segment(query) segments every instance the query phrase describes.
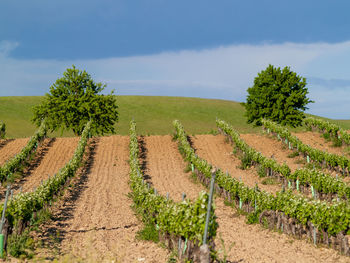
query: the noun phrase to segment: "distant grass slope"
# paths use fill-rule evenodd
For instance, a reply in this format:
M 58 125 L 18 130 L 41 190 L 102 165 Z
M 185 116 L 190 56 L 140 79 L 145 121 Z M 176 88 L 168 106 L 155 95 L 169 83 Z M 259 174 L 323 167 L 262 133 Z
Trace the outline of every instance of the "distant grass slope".
M 138 132 L 145 135 L 150 134 L 169 134 L 173 132 L 172 120 L 179 119 L 185 127 L 188 133 L 193 134 L 207 133 L 216 128 L 215 123 L 216 117 L 221 118 L 232 124 L 238 130 L 243 133 L 260 131 L 260 128 L 255 128 L 251 125 L 247 124 L 244 115 L 244 109 L 239 103 L 231 101 L 193 98 L 175 97 L 139 96 L 117 96 L 120 116 L 120 120 L 117 126 L 117 133 L 123 135 L 127 135 L 130 121 L 133 117 L 138 125 Z M 0 119 L 6 123 L 8 138 L 28 137 L 32 135 L 36 128 L 30 121 L 32 114 L 31 108 L 35 105 L 40 103 L 43 97 L 0 97 Z M 334 121 L 344 128 L 350 129 L 350 121 Z M 56 132 L 51 136 L 72 136 L 73 134 L 69 132 Z

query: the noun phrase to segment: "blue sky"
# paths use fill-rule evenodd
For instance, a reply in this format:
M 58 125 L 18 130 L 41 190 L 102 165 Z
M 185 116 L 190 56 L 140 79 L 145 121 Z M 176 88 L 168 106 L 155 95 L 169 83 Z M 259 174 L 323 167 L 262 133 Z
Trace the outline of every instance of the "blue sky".
M 310 96 L 316 103 L 309 105 L 310 113 L 338 119 L 350 119 L 350 34 L 349 1 L 280 1 L 248 0 L 244 1 L 226 0 L 213 1 L 177 0 L 120 1 L 116 0 L 84 1 L 76 0 L 46 1 L 2 0 L 0 4 L 0 96 L 25 95 L 43 95 L 66 68 L 74 64 L 87 71 L 97 80 L 107 84 L 107 91 L 115 88 L 118 95 L 161 95 L 215 98 L 244 101 L 246 97 L 246 89 L 252 85 L 255 76 L 270 64 L 283 67 L 288 66 L 307 79 Z

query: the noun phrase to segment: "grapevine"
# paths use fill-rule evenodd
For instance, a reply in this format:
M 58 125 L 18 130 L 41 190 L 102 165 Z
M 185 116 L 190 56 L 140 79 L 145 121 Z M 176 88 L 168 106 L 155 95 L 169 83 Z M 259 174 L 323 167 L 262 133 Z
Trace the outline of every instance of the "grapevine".
M 159 231 L 164 234 L 169 234 L 182 237 L 186 239 L 194 241 L 198 245 L 202 245 L 205 223 L 205 218 L 209 196 L 206 192 L 201 192 L 195 201 L 185 200 L 178 204 L 172 200 L 168 200 L 164 197 L 155 193 L 155 189 L 148 186 L 143 180 L 142 172 L 138 160 L 139 149 L 136 132 L 136 123 L 131 120 L 130 127 L 130 142 L 129 146 L 130 150 L 130 184 L 132 191 L 132 197 L 137 211 L 142 217 L 143 221 L 156 225 Z M 218 225 L 216 221 L 215 210 L 215 206 L 211 211 L 209 229 L 209 239 L 212 240 L 215 238 Z
M 344 144 L 350 145 L 350 135 L 348 132 L 337 125 L 329 122 L 328 121 L 315 118 L 311 117 L 309 117 L 304 120 L 305 125 L 310 128 L 318 128 L 320 131 L 325 132 L 331 135 L 336 138 L 340 139 Z
M 11 159 L 7 161 L 4 165 L 0 167 L 0 182 L 2 182 L 6 181 L 7 177 L 11 174 L 15 172 L 21 167 L 33 152 L 35 152 L 37 149 L 39 142 L 43 140 L 46 136 L 48 129 L 45 121 L 42 121 L 41 125 L 35 133 L 30 139 L 26 145 L 21 151 L 21 152 L 17 154 Z
M 311 223 L 320 230 L 325 231 L 331 235 L 335 235 L 340 232 L 350 232 L 350 207 L 347 201 L 336 201 L 328 202 L 317 200 L 310 200 L 301 196 L 296 196 L 290 191 L 283 191 L 276 193 L 276 196 L 255 188 L 250 188 L 246 186 L 241 182 L 232 177 L 227 173 L 218 170 L 216 176 L 216 182 L 218 187 L 228 193 L 231 199 L 242 202 L 251 206 L 256 203 L 256 212 L 271 211 L 281 212 L 287 216 L 294 219 L 298 223 L 306 226 Z M 202 159 L 195 154 L 193 149 L 190 145 L 183 127 L 179 121 L 174 121 L 174 125 L 176 130 L 176 137 L 178 141 L 180 151 L 183 155 L 184 159 L 193 165 L 200 173 L 209 178 L 212 167 L 208 162 Z

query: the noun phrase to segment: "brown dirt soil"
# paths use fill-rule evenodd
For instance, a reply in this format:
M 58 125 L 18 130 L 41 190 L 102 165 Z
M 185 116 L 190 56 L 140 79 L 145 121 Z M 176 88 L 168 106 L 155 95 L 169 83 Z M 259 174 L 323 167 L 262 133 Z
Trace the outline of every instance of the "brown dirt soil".
M 332 146 L 332 142 L 327 142 L 325 139 L 321 137 L 320 133 L 308 131 L 309 132 L 297 133 L 293 133 L 293 136 L 294 135 L 300 139 L 304 144 L 307 144 L 314 148 L 331 153 L 339 155 L 343 155 L 346 151 L 346 147 L 345 146 L 339 147 L 334 147 Z M 337 173 L 336 171 L 327 169 L 328 168 L 324 168 L 323 170 L 324 172 L 332 175 L 335 177 Z M 350 177 L 349 177 L 342 178 L 343 182 L 350 183 Z M 346 156 L 349 157 L 349 155 Z
M 47 223 L 42 234 L 55 243 L 57 247 L 48 252 L 52 257 L 45 255 L 47 260 L 52 260 L 58 256 L 64 262 L 125 262 L 165 262 L 169 256 L 169 252 L 154 243 L 135 239 L 136 234 L 142 227 L 142 223 L 138 220 L 130 207 L 133 202 L 127 196 L 130 191 L 128 184 L 129 173 L 129 151 L 128 146 L 129 138 L 125 136 L 112 136 L 99 138 L 86 173 L 79 177 L 71 189 L 68 197 L 60 201 L 59 210 L 54 213 L 53 220 Z M 303 240 L 298 240 L 286 235 L 264 229 L 259 225 L 247 225 L 245 217 L 238 215 L 233 208 L 225 206 L 222 198 L 216 198 L 216 214 L 218 218 L 219 227 L 216 242 L 219 251 L 223 247 L 220 241 L 220 235 L 227 249 L 233 243 L 233 247 L 228 253 L 228 259 L 240 262 L 350 262 L 350 258 L 339 255 L 336 251 L 326 248 L 318 248 Z M 181 195 L 184 191 L 189 198 L 196 198 L 198 194 L 204 187 L 190 179 L 190 175 L 184 171 L 186 166 L 177 149 L 177 144 L 171 140 L 171 136 L 152 136 L 144 138 L 145 153 L 144 158 L 144 167 L 150 180 L 161 194 L 170 193 L 170 197 L 176 200 L 181 200 Z M 246 178 L 253 171 L 243 171 L 235 167 L 240 161 L 230 154 L 232 150 L 232 146 L 224 142 L 224 136 L 198 135 L 193 140 L 198 154 L 219 167 L 227 165 L 229 173 L 242 171 L 242 179 Z M 47 159 L 52 148 L 43 160 Z M 50 158 L 52 162 L 56 162 L 55 158 Z
M 149 262 L 165 262 L 169 255 L 168 251 L 151 242 L 137 240 L 135 236 L 142 227 L 142 223 L 137 219 L 131 208 L 132 200 L 127 196 L 130 191 L 128 183 L 129 177 L 129 166 L 128 162 L 129 154 L 128 144 L 129 138 L 124 136 L 99 137 L 91 166 L 80 183 L 72 188 L 77 190 L 73 196 L 63 204 L 61 210 L 55 216 L 55 221 L 51 222 L 49 229 L 54 236 L 58 233 L 61 240 L 59 247 L 60 255 L 69 262 Z
M 213 165 L 228 173 L 232 176 L 237 179 L 242 179 L 242 182 L 246 184 L 247 186 L 254 187 L 257 182 L 259 188 L 263 190 L 268 192 L 273 193 L 277 192 L 281 190 L 281 186 L 279 184 L 273 185 L 265 185 L 261 182 L 266 178 L 259 178 L 257 174 L 256 168 L 252 167 L 246 170 L 243 170 L 239 168 L 241 161 L 232 153 L 233 149 L 232 145 L 225 142 L 225 137 L 222 135 L 213 136 L 215 135 L 196 135 L 195 137 L 191 137 L 197 154 L 202 158 L 206 160 Z
M 45 157 L 36 163 L 33 163 L 31 168 L 27 171 L 23 178 L 18 183 L 21 187 L 23 192 L 31 191 L 40 184 L 42 180 L 46 180 L 49 176 L 53 176 L 55 174 L 72 158 L 80 138 L 78 137 L 74 137 L 70 138 L 56 138 L 51 145 L 39 153 Z M 20 190 L 18 188 L 17 192 Z
M 269 158 L 273 157 L 278 163 L 282 164 L 285 162 L 290 167 L 292 171 L 294 171 L 299 168 L 300 168 L 301 164 L 296 164 L 296 160 L 304 160 L 299 156 L 292 158 L 288 158 L 288 155 L 292 153 L 292 151 L 288 149 L 288 145 L 284 150 L 282 143 L 270 137 L 262 135 L 254 134 L 240 134 L 241 137 L 247 144 L 263 154 L 264 156 Z
M 182 193 L 186 193 L 186 198 L 193 200 L 197 198 L 200 191 L 206 191 L 206 188 L 199 183 L 195 183 L 194 180 L 190 178 L 190 173 L 185 172 L 186 165 L 181 156 L 177 148 L 177 143 L 172 141 L 171 136 L 167 135 L 163 136 L 150 136 L 146 137 L 142 140 L 145 151 L 141 159 L 144 164 L 144 172 L 150 179 L 153 185 L 161 195 L 165 195 L 169 193 L 171 198 L 176 201 L 182 201 Z M 225 244 L 229 244 L 233 242 L 231 237 L 226 230 L 234 227 L 234 222 L 231 222 L 230 218 L 233 213 L 232 209 L 228 210 L 224 205 L 222 199 L 218 198 L 215 200 L 216 206 L 216 213 L 218 217 L 219 228 L 218 231 L 224 240 Z M 236 258 L 231 252 L 228 259 L 234 260 Z M 219 239 L 218 237 L 215 241 L 219 248 L 221 248 Z
M 298 240 L 284 234 L 281 234 L 264 229 L 259 225 L 247 225 L 245 217 L 237 215 L 234 209 L 225 205 L 222 198 L 219 197 L 215 199 L 217 220 L 219 224 L 218 235 L 215 241 L 221 258 L 223 258 L 222 245 L 221 238 L 227 250 L 233 244 L 232 249 L 227 252 L 228 259 L 234 262 L 350 262 L 349 258 L 339 255 L 336 251 L 326 248 L 316 248 L 312 244 L 302 240 Z M 171 136 L 150 136 L 144 138 L 145 155 L 143 155 L 146 173 L 159 193 L 163 194 L 170 193 L 170 197 L 176 200 L 180 200 L 182 192 L 185 192 L 189 198 L 196 198 L 198 194 L 204 187 L 190 179 L 190 175 L 184 172 L 185 165 L 180 154 L 177 149 L 177 144 L 171 141 Z M 194 141 L 196 147 L 202 139 L 206 140 L 205 145 L 211 145 L 206 150 L 213 159 L 216 154 L 219 159 L 225 160 L 223 164 L 231 162 L 230 155 L 224 151 L 217 152 L 215 149 L 218 145 L 227 147 L 228 153 L 232 148 L 229 144 L 225 144 L 223 136 L 201 135 L 197 135 Z M 200 156 L 205 153 L 203 149 L 203 152 L 197 151 Z
M 5 145 L 14 140 L 15 139 L 0 139 L 0 149 L 4 147 Z
M 22 149 L 27 143 L 29 139 L 30 138 L 22 138 L 18 139 L 12 140 L 5 145 L 0 149 L 0 165 L 2 165 L 8 160 L 13 157 L 14 157 L 15 154 L 19 153 Z
M 148 136 L 143 138 L 144 144 L 146 151 L 143 160 L 145 169 L 144 174 L 146 178 L 149 177 L 153 185 L 161 195 L 165 196 L 168 191 L 170 195 L 170 198 L 177 202 L 182 200 L 182 193 L 185 193 L 187 198 L 193 200 L 197 198 L 200 191 L 205 191 L 205 188 L 198 184 L 191 183 L 189 173 L 184 173 L 187 166 L 184 162 L 178 150 L 176 142 L 173 142 L 170 135 L 166 135 L 164 136 Z
M 308 131 L 309 132 L 297 133 L 293 133 L 293 135 L 299 138 L 303 143 L 320 150 L 335 154 L 342 155 L 346 152 L 345 150 L 346 146 L 338 147 L 334 147 L 332 146 L 332 142 L 328 142 L 323 138 L 321 137 L 321 133 Z

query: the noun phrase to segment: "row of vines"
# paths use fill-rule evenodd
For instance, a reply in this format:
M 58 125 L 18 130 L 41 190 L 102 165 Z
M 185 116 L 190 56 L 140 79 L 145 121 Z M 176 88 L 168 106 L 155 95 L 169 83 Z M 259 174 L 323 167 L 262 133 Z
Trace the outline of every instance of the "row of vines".
M 250 188 L 245 185 L 228 174 L 218 170 L 216 174 L 216 181 L 217 191 L 230 202 L 241 209 L 252 214 L 252 217 L 258 218 L 260 222 L 266 224 L 272 228 L 278 229 L 288 233 L 293 234 L 301 238 L 313 238 L 315 243 L 322 243 L 330 245 L 348 255 L 350 255 L 350 251 L 346 235 L 350 232 L 350 207 L 347 202 L 340 202 L 332 201 L 331 203 L 318 200 L 312 200 L 298 195 L 294 195 L 290 190 L 278 192 L 274 195 L 268 193 L 256 188 Z M 212 165 L 207 162 L 196 155 L 188 140 L 183 127 L 178 121 L 175 121 L 176 136 L 179 144 L 179 148 L 185 160 L 195 167 L 195 171 L 199 177 L 204 178 L 200 181 L 207 181 L 211 175 Z
M 48 129 L 46 124 L 44 120 L 38 129 L 34 134 L 29 140 L 25 147 L 17 154 L 12 158 L 6 162 L 3 166 L 0 167 L 0 182 L 2 182 L 6 181 L 9 176 L 10 176 L 24 165 L 25 165 L 28 160 L 31 156 L 37 149 L 39 144 L 43 141 L 47 134 Z
M 292 148 L 304 156 L 305 158 L 310 159 L 329 169 L 332 169 L 336 171 L 341 171 L 343 175 L 347 175 L 350 176 L 350 159 L 344 156 L 341 156 L 316 149 L 310 146 L 305 144 L 299 139 L 296 136 L 292 135 L 288 129 L 276 123 L 269 120 L 263 119 L 262 122 L 263 125 L 266 130 L 282 140 L 286 140 L 286 142 L 290 144 Z
M 33 216 L 52 201 L 53 199 L 67 183 L 68 179 L 74 176 L 83 163 L 83 158 L 89 137 L 91 122 L 88 122 L 85 127 L 80 140 L 72 158 L 70 160 L 64 167 L 60 169 L 58 173 L 42 182 L 34 191 L 16 194 L 13 198 L 9 200 L 5 213 L 6 223 L 5 221 L 3 232 L 6 236 L 14 232 L 19 235 L 28 224 Z M 0 211 L 4 209 L 4 204 L 2 204 Z M 44 129 L 43 124 L 39 130 Z
M 229 137 L 229 138 L 234 144 L 236 148 L 236 152 L 240 152 L 243 157 L 244 155 L 246 160 L 250 160 L 250 165 L 259 166 L 259 169 L 266 169 L 268 175 L 278 177 L 288 185 L 300 191 L 311 190 L 319 194 L 318 197 L 323 199 L 327 199 L 330 201 L 337 198 L 346 200 L 350 200 L 350 187 L 340 179 L 334 177 L 328 174 L 319 171 L 315 169 L 305 169 L 307 168 L 297 169 L 293 174 L 290 168 L 285 164 L 280 165 L 275 159 L 266 157 L 247 144 L 240 136 L 238 132 L 234 130 L 232 126 L 223 121 L 218 119 L 216 122 L 219 130 Z
M 136 124 L 133 120 L 130 124 L 130 142 L 129 146 L 130 150 L 130 184 L 132 191 L 132 197 L 136 211 L 141 216 L 142 220 L 145 224 L 153 224 L 160 233 L 160 239 L 164 241 L 167 245 L 169 249 L 174 249 L 178 250 L 178 255 L 180 259 L 192 260 L 196 263 L 199 258 L 200 247 L 203 243 L 203 236 L 205 228 L 205 221 L 209 196 L 206 192 L 201 192 L 196 200 L 193 201 L 187 200 L 177 203 L 172 200 L 157 194 L 156 190 L 149 185 L 144 179 L 138 158 L 139 154 L 139 148 L 136 131 Z M 208 237 L 210 249 L 215 249 L 214 242 L 218 225 L 216 221 L 215 208 L 213 207 L 210 214 Z
M 323 133 L 327 133 L 335 138 L 337 138 L 342 141 L 342 143 L 349 145 L 350 145 L 350 133 L 349 133 L 344 129 L 335 124 L 331 123 L 328 121 L 316 118 L 310 117 L 309 117 L 304 120 L 305 125 L 309 128 L 312 129 L 317 129 Z

